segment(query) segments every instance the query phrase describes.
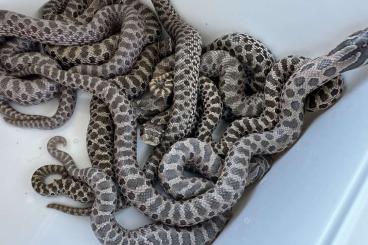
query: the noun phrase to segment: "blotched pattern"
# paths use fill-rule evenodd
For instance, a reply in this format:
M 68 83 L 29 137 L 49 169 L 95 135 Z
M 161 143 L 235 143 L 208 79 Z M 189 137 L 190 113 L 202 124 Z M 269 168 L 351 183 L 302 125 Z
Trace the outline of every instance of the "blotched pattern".
M 91 117 L 87 135 L 88 150 L 92 167 L 78 169 L 70 155 L 56 147 L 60 144 L 65 145 L 67 140 L 59 135 L 50 139 L 47 148 L 49 153 L 64 165 L 48 165 L 38 168 L 32 177 L 33 189 L 45 196 L 65 195 L 88 205 L 82 208 L 51 204 L 47 206 L 73 215 L 90 215 L 92 230 L 102 244 L 209 244 L 216 238 L 228 221 L 232 207 L 239 201 L 246 187 L 260 179 L 269 170 L 268 156 L 284 150 L 294 144 L 301 134 L 305 110 L 315 111 L 331 107 L 342 94 L 343 83 L 340 74 L 368 63 L 368 29 L 354 33 L 329 53 L 314 59 L 291 56 L 274 61 L 271 53 L 261 42 L 246 34 L 235 33 L 220 37 L 202 51 L 200 35 L 180 18 L 168 0 L 152 0 L 159 19 L 143 3 L 134 0 L 118 1 L 111 0 L 59 1 L 51 0 L 42 10 L 43 19 L 32 18 L 9 11 L 0 11 L 0 36 L 0 54 L 0 109 L 6 121 L 17 126 L 50 129 L 61 126 L 71 117 L 76 101 L 76 89 L 84 90 L 93 94 L 90 111 Z M 114 212 L 127 205 L 135 207 L 155 223 L 133 230 L 126 230 L 115 221 Z M 31 104 L 40 103 L 60 95 L 59 106 L 54 116 L 25 115 L 15 110 L 8 103 Z M 137 162 L 137 142 L 138 123 L 142 126 L 142 137 L 149 143 L 157 146 L 148 162 L 141 168 Z M 232 122 L 219 142 L 212 140 L 212 133 L 222 117 Z M 158 19 L 172 39 L 161 39 Z M 61 176 L 47 184 L 46 177 L 56 174 Z M 156 189 L 154 181 L 159 181 L 163 190 Z M 80 52 L 91 52 L 76 60 Z M 101 51 L 106 49 L 109 54 L 102 57 Z M 185 175 L 186 170 L 194 172 L 192 176 Z M 42 51 L 55 52 L 51 57 Z M 172 49 L 176 52 L 170 57 Z M 113 41 L 115 46 L 108 47 Z

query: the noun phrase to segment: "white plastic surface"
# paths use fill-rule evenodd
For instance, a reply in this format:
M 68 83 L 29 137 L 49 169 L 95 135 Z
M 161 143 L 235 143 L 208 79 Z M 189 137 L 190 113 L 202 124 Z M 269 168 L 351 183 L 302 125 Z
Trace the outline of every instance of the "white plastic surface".
M 237 206 L 234 217 L 214 244 L 239 244 L 328 245 L 367 244 L 368 212 L 368 120 L 368 67 L 345 74 L 347 89 L 344 97 L 331 109 L 313 120 L 297 144 L 277 161 L 266 176 Z M 0 244 L 98 244 L 91 230 L 88 218 L 70 216 L 45 208 L 46 204 L 52 202 L 75 203 L 63 198 L 44 198 L 35 193 L 30 184 L 30 176 L 36 168 L 47 163 L 56 163 L 48 154 L 45 147 L 48 139 L 56 135 L 66 136 L 69 143 L 67 150 L 80 166 L 88 166 L 89 162 L 85 144 L 85 134 L 89 118 L 88 107 L 90 96 L 85 93 L 80 93 L 76 110 L 72 119 L 60 129 L 49 131 L 22 129 L 10 126 L 0 120 L 0 154 L 1 158 L 0 185 Z M 198 29 L 206 43 L 223 34 L 231 32 L 248 32 L 264 42 L 278 58 L 291 54 L 295 54 L 313 57 L 324 53 L 332 48 L 350 33 L 368 26 L 368 2 L 363 0 L 308 0 L 251 1 L 237 0 L 228 1 L 214 0 L 174 0 L 174 5 L 183 18 Z M 38 0 L 29 1 L 21 0 L 0 0 L 0 9 L 7 9 L 35 16 L 37 9 L 46 1 Z M 121 224 L 128 228 L 134 228 L 150 222 L 131 207 L 117 215 Z M 29 113 L 40 113 L 50 115 L 56 109 L 56 101 L 49 104 L 27 108 L 18 108 Z M 139 160 L 144 161 L 147 157 L 149 148 L 141 144 L 139 148 Z

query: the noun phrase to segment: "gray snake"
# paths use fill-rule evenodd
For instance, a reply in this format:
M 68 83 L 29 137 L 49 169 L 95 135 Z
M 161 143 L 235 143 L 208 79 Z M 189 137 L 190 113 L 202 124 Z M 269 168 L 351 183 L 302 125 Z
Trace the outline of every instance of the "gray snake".
M 170 200 L 158 193 L 152 186 L 138 167 L 135 159 L 127 156 L 134 156 L 134 145 L 136 132 L 134 115 L 129 105 L 129 101 L 114 88 L 97 79 L 70 73 L 48 66 L 27 68 L 37 74 L 41 74 L 62 84 L 82 88 L 94 94 L 108 103 L 115 125 L 115 133 L 121 136 L 115 139 L 116 170 L 119 185 L 124 196 L 130 203 L 155 220 L 180 226 L 186 226 L 199 223 L 229 209 L 240 197 L 246 183 L 244 179 L 238 176 L 246 176 L 248 172 L 248 162 L 253 151 L 257 154 L 265 153 L 270 154 L 283 150 L 297 140 L 301 127 L 304 113 L 302 104 L 305 96 L 317 87 L 348 69 L 352 69 L 365 63 L 366 58 L 367 31 L 362 31 L 349 38 L 349 40 L 328 55 L 312 60 L 301 67 L 289 80 L 285 85 L 285 91 L 290 90 L 294 92 L 282 92 L 281 119 L 273 130 L 249 135 L 235 143 L 225 160 L 223 170 L 214 188 L 203 194 L 182 202 L 178 202 Z M 159 211 L 156 206 L 146 206 L 141 203 L 160 203 L 160 206 L 167 208 L 168 212 Z M 184 207 L 188 210 L 192 210 L 192 218 L 184 217 Z M 239 187 L 235 189 L 229 185 L 229 181 Z M 175 213 L 178 218 L 172 218 Z M 205 204 L 208 208 L 201 208 Z M 236 169 L 240 171 L 230 171 Z
M 125 139 L 124 144 L 119 143 L 121 139 L 115 139 L 117 167 L 121 164 L 120 160 L 124 160 L 123 168 L 119 170 L 118 181 L 124 196 L 135 206 L 137 201 L 147 197 L 147 193 L 155 201 L 146 203 L 156 203 L 159 199 L 161 207 L 166 207 L 168 212 L 162 210 L 156 214 L 152 206 L 141 206 L 141 212 L 153 211 L 152 218 L 166 223 L 174 223 L 180 226 L 199 223 L 226 211 L 230 209 L 240 197 L 247 183 L 245 178 L 249 170 L 249 161 L 254 154 L 270 154 L 281 151 L 290 146 L 297 140 L 300 134 L 304 115 L 303 103 L 307 95 L 315 89 L 342 72 L 356 68 L 367 63 L 368 55 L 367 51 L 368 37 L 368 29 L 354 34 L 327 55 L 309 61 L 296 71 L 285 85 L 282 95 L 281 119 L 273 130 L 262 133 L 255 133 L 242 138 L 238 141 L 230 151 L 225 160 L 222 172 L 213 188 L 208 191 L 193 198 L 181 202 L 171 201 L 157 193 L 145 178 L 132 158 L 127 158 L 119 153 L 123 149 L 127 151 L 135 148 L 125 148 L 125 143 L 135 139 L 123 131 L 121 135 Z M 136 120 L 118 120 L 122 117 L 130 118 L 129 107 L 129 102 L 113 87 L 101 89 L 104 84 L 99 80 L 61 71 L 55 71 L 55 68 L 45 66 L 43 67 L 33 67 L 34 72 L 56 80 L 62 84 L 66 83 L 63 78 L 68 78 L 69 86 L 78 86 L 71 81 L 77 81 L 81 84 L 85 84 L 83 88 L 107 100 L 113 115 L 117 132 L 122 127 L 129 127 Z M 95 216 L 93 211 L 91 217 L 96 235 L 101 239 L 109 239 L 105 230 L 99 230 L 101 226 L 112 219 L 103 219 L 107 210 L 112 213 L 115 208 L 116 195 L 114 186 L 105 174 L 93 168 L 82 170 L 75 169 L 69 159 L 56 151 L 55 156 L 59 155 L 58 159 L 66 163 L 67 168 L 71 173 L 83 178 L 94 188 L 96 193 L 100 193 L 97 199 L 104 200 L 105 205 L 101 206 L 97 200 L 94 204 Z M 188 212 L 185 220 L 180 218 L 181 214 L 180 209 L 185 207 L 191 211 L 191 218 Z M 177 219 L 173 219 L 169 222 L 170 210 L 174 211 L 171 215 L 178 215 Z M 120 237 L 119 233 L 112 228 L 113 237 Z M 123 106 L 125 110 L 117 110 L 117 106 Z M 106 203 L 110 203 L 110 208 L 106 209 Z M 137 185 L 140 178 L 143 182 Z M 208 208 L 200 208 L 204 204 Z M 117 224 L 111 227 L 120 227 Z M 146 193 L 143 197 L 140 193 Z M 98 218 L 100 213 L 102 219 Z M 120 179 L 119 176 L 126 176 Z
M 65 138 L 59 137 L 52 138 L 47 146 L 50 154 L 63 163 L 70 175 L 88 184 L 95 194 L 91 215 L 91 224 L 97 238 L 104 243 L 122 244 L 127 243 L 150 244 L 185 243 L 194 244 L 211 242 L 221 230 L 229 217 L 227 213 L 238 201 L 247 185 L 252 181 L 249 177 L 254 156 L 279 152 L 291 146 L 300 136 L 304 115 L 304 105 L 308 95 L 342 73 L 367 64 L 368 58 L 368 29 L 354 33 L 328 54 L 308 61 L 298 67 L 283 86 L 280 99 L 279 119 L 274 127 L 268 131 L 250 134 L 237 140 L 227 154 L 220 170 L 220 164 L 210 146 L 192 139 L 177 142 L 190 131 L 196 115 L 194 111 L 197 105 L 197 84 L 199 69 L 200 38 L 194 30 L 182 23 L 168 1 L 152 1 L 162 21 L 176 42 L 176 54 L 173 84 L 174 97 L 172 109 L 162 145 L 166 152 L 172 143 L 176 142 L 173 148 L 165 154 L 162 162 L 157 167 L 160 178 L 169 176 L 174 183 L 164 181 L 170 190 L 181 177 L 177 173 L 171 178 L 170 166 L 174 166 L 180 172 L 183 167 L 197 168 L 200 173 L 206 175 L 213 165 L 195 167 L 201 160 L 197 157 L 215 159 L 206 162 L 210 164 L 218 163 L 216 169 L 208 175 L 209 178 L 216 177 L 215 183 L 208 182 L 208 189 L 181 193 L 180 200 L 174 200 L 158 192 L 151 183 L 150 174 L 146 175 L 139 167 L 136 160 L 137 115 L 127 95 L 117 86 L 107 80 L 62 70 L 55 65 L 39 64 L 27 66 L 21 71 L 17 71 L 12 75 L 40 75 L 70 89 L 80 89 L 88 91 L 106 104 L 111 114 L 114 124 L 114 154 L 115 162 L 113 166 L 117 186 L 108 174 L 96 168 L 76 169 L 72 158 L 68 154 L 57 149 L 57 144 L 66 144 Z M 2 11 L 0 17 L 0 33 L 13 36 L 29 35 L 30 39 L 55 44 L 65 44 L 84 43 L 96 37 L 91 31 L 87 36 L 66 38 L 62 36 L 56 38 L 54 34 L 44 33 L 31 27 L 27 28 L 11 27 L 19 20 L 32 23 L 36 20 Z M 122 228 L 116 221 L 113 215 L 116 208 L 118 195 L 117 188 L 121 193 L 123 198 L 146 215 L 152 218 L 157 223 L 131 231 Z M 9 22 L 2 18 L 10 15 L 17 16 Z M 46 22 L 48 26 L 55 22 Z M 254 84 L 255 89 L 260 89 Z

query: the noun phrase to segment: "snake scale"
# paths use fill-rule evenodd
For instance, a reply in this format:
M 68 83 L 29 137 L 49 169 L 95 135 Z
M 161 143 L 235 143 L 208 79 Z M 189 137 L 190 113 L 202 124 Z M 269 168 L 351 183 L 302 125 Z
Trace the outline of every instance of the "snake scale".
M 175 45 L 175 54 L 162 60 L 158 67 L 167 62 L 168 71 L 155 75 L 155 66 L 164 57 L 171 54 L 171 41 L 165 40 L 159 41 L 160 32 L 156 18 L 146 7 L 136 1 L 99 1 L 88 0 L 80 2 L 68 1 L 50 1 L 43 9 L 43 19 L 32 18 L 9 11 L 0 11 L 0 35 L 8 36 L 1 39 L 1 65 L 0 72 L 1 93 L 0 110 L 5 116 L 7 122 L 23 127 L 52 128 L 62 125 L 74 109 L 76 90 L 84 90 L 93 94 L 91 105 L 91 117 L 87 137 L 88 152 L 93 167 L 78 169 L 70 155 L 56 147 L 60 144 L 65 145 L 67 140 L 59 136 L 50 139 L 47 149 L 52 156 L 64 165 L 45 165 L 36 171 L 32 179 L 33 187 L 42 194 L 52 196 L 62 193 L 78 201 L 92 205 L 86 208 L 71 208 L 55 204 L 50 206 L 73 214 L 90 215 L 92 229 L 100 242 L 106 244 L 207 244 L 212 242 L 226 225 L 232 208 L 243 194 L 245 188 L 263 176 L 270 167 L 264 155 L 272 155 L 293 145 L 300 135 L 303 124 L 305 109 L 313 111 L 329 108 L 341 96 L 343 83 L 340 74 L 368 63 L 368 29 L 354 33 L 326 55 L 313 59 L 291 56 L 274 61 L 271 53 L 262 43 L 248 35 L 236 33 L 223 36 L 202 50 L 201 39 L 197 31 L 181 20 L 168 0 L 151 0 L 160 20 Z M 134 207 L 155 222 L 134 230 L 126 230 L 115 221 L 114 212 L 127 204 Z M 53 117 L 22 114 L 10 107 L 9 103 L 34 104 L 44 102 L 60 95 L 59 107 Z M 146 140 L 158 145 L 142 170 L 137 162 L 136 149 L 138 123 L 143 124 L 143 137 L 159 131 L 158 135 Z M 227 113 L 234 119 L 219 142 L 213 142 L 212 133 L 220 119 Z M 112 53 L 96 52 L 97 58 L 87 59 L 102 45 Z M 55 173 L 63 177 L 46 184 L 45 177 Z M 73 60 L 73 55 L 84 49 L 83 60 Z M 165 192 L 158 191 L 153 184 L 158 179 Z M 184 170 L 194 171 L 197 175 L 185 177 Z M 47 90 L 47 86 L 54 87 L 50 94 Z M 36 87 L 40 82 L 46 86 Z
M 221 50 L 215 51 L 207 51 L 202 57 L 200 69 L 200 73 L 210 76 L 218 75 L 219 79 L 219 88 L 223 93 L 224 103 L 235 108 L 241 108 L 245 113 L 243 117 L 232 122 L 218 143 L 213 142 L 213 147 L 218 154 L 225 156 L 232 145 L 236 141 L 247 133 L 259 132 L 273 127 L 278 120 L 280 95 L 283 85 L 294 71 L 306 60 L 302 57 L 287 57 L 273 64 L 271 69 L 265 79 L 264 92 L 250 96 L 244 95 L 244 88 L 237 86 L 238 81 L 244 81 L 245 74 L 236 58 L 232 58 L 229 53 Z M 339 77 L 330 81 L 308 97 L 308 104 L 307 109 L 310 111 L 325 109 L 334 104 L 338 98 L 342 96 L 343 80 Z M 150 84 L 150 88 L 156 96 L 162 96 L 171 92 L 171 88 L 173 60 L 170 56 L 160 62 L 156 67 L 154 74 L 154 78 Z M 161 121 L 158 125 L 153 124 L 145 125 L 149 129 L 144 131 L 144 137 L 157 145 L 160 141 L 161 133 L 163 126 Z M 205 141 L 212 142 L 210 135 Z
M 240 139 L 230 151 L 225 160 L 222 171 L 214 187 L 208 191 L 193 198 L 180 202 L 169 200 L 154 189 L 145 178 L 134 160 L 130 158 L 125 159 L 124 168 L 117 170 L 121 173 L 130 172 L 118 180 L 124 196 L 134 207 L 138 199 L 145 199 L 147 202 L 141 202 L 140 211 L 145 212 L 153 212 L 152 218 L 165 223 L 174 223 L 180 226 L 184 226 L 198 224 L 230 209 L 240 197 L 247 183 L 245 178 L 249 170 L 249 161 L 252 155 L 265 153 L 270 154 L 280 151 L 292 145 L 299 137 L 301 130 L 304 113 L 303 103 L 307 95 L 319 86 L 337 76 L 342 72 L 353 69 L 367 63 L 368 55 L 367 49 L 368 45 L 368 29 L 354 34 L 327 55 L 312 60 L 303 65 L 288 81 L 285 85 L 286 90 L 282 93 L 281 119 L 273 130 L 262 133 L 255 133 Z M 129 101 L 113 87 L 102 89 L 103 81 L 76 74 L 71 74 L 46 65 L 42 67 L 30 67 L 35 73 L 44 75 L 64 84 L 67 82 L 62 78 L 68 78 L 69 86 L 78 86 L 83 84 L 83 88 L 108 101 L 114 120 L 116 131 L 123 127 L 131 127 L 131 123 L 135 123 L 135 120 L 119 120 L 120 117 L 134 117 L 129 105 Z M 113 184 L 106 188 L 106 182 L 110 180 L 104 173 L 92 168 L 83 170 L 78 170 L 69 166 L 71 160 L 58 152 L 52 154 L 66 164 L 70 172 L 76 176 L 85 177 L 95 189 L 95 193 L 100 193 L 100 197 L 104 204 L 111 203 L 110 212 L 114 210 L 116 199 L 115 188 Z M 94 210 L 92 216 L 93 227 L 97 237 L 106 239 L 107 231 L 98 229 L 106 222 L 111 222 L 110 218 L 105 217 L 107 207 L 95 200 L 94 207 L 97 218 L 100 210 L 101 219 L 96 219 L 94 224 Z M 119 160 L 127 157 L 118 153 L 120 148 L 128 150 L 120 139 L 115 139 L 115 147 L 119 147 L 115 152 L 117 168 L 120 164 Z M 185 220 L 179 218 L 186 213 L 179 210 L 185 207 L 193 212 L 187 214 Z M 141 203 L 150 203 L 154 204 L 159 201 L 161 207 L 167 207 L 159 211 L 157 205 L 145 206 Z M 130 135 L 122 133 L 126 141 L 135 141 Z M 111 229 L 115 238 L 119 233 L 112 228 L 120 226 L 112 224 Z M 176 159 L 176 154 L 172 153 L 171 159 L 168 164 Z M 140 178 L 144 181 L 141 185 L 136 185 Z M 176 215 L 178 219 L 168 219 Z M 125 110 L 118 110 L 123 106 Z M 134 193 L 128 192 L 134 189 Z M 138 194 L 147 193 L 143 196 Z
M 103 81 L 90 77 L 58 70 L 51 66 L 40 67 L 32 66 L 26 69 L 59 82 L 63 85 L 67 83 L 72 87 L 79 87 L 93 93 L 108 103 L 115 125 L 115 131 L 120 137 L 115 139 L 115 145 L 116 171 L 119 185 L 124 196 L 130 203 L 155 220 L 180 226 L 186 226 L 198 223 L 229 209 L 239 198 L 245 184 L 244 180 L 238 182 L 237 172 L 228 171 L 229 168 L 240 168 L 249 156 L 249 150 L 244 152 L 236 152 L 240 143 L 236 143 L 226 158 L 222 173 L 214 188 L 207 192 L 194 198 L 181 202 L 169 200 L 156 191 L 139 168 L 134 156 L 135 146 L 130 144 L 136 141 L 135 117 L 128 100 L 115 87 L 109 86 Z M 245 137 L 245 145 L 250 144 L 254 148 L 263 146 L 253 142 L 260 142 L 264 139 L 274 140 L 274 144 L 264 144 L 268 147 L 263 147 L 267 153 L 273 153 L 281 150 L 291 145 L 288 139 L 293 142 L 298 138 L 303 117 L 303 108 L 300 101 L 296 100 L 298 95 L 316 88 L 317 85 L 321 85 L 329 79 L 339 75 L 339 71 L 344 71 L 354 66 L 364 58 L 359 57 L 364 53 L 360 52 L 366 45 L 366 32 L 356 34 L 356 42 L 344 48 L 340 48 L 328 55 L 309 62 L 301 67 L 300 72 L 309 67 L 317 66 L 314 76 L 308 79 L 313 86 L 309 87 L 299 81 L 305 81 L 304 72 L 299 78 L 294 74 L 285 85 L 292 91 L 282 94 L 282 118 L 273 130 Z M 166 207 L 168 212 L 160 211 L 157 206 L 146 206 L 141 203 L 160 203 L 159 206 Z M 229 191 L 233 189 L 228 183 L 233 181 L 241 186 L 233 193 Z M 189 218 L 184 219 L 185 210 L 193 210 Z M 320 62 L 331 62 L 324 66 L 318 66 Z M 297 116 L 292 117 L 289 113 L 298 112 Z M 329 71 L 334 71 L 330 77 L 322 74 L 330 74 Z M 208 204 L 208 208 L 201 208 L 204 204 Z M 343 56 L 351 54 L 348 60 Z M 248 167 L 245 171 L 239 173 L 247 174 Z M 324 80 L 318 82 L 321 75 Z M 239 157 L 246 154 L 247 158 Z M 175 213 L 178 219 L 172 217 Z M 249 138 L 255 138 L 252 142 Z M 239 147 L 241 151 L 245 147 Z M 244 142 L 243 139 L 237 142 Z

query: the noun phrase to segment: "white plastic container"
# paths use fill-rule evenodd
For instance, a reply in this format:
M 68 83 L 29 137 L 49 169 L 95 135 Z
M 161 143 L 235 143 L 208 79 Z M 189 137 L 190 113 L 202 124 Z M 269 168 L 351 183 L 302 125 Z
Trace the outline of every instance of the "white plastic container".
M 368 184 L 367 180 L 368 174 L 368 67 L 345 74 L 347 89 L 344 97 L 332 108 L 316 118 L 311 117 L 309 125 L 299 141 L 275 163 L 270 171 L 259 184 L 245 195 L 236 207 L 233 219 L 215 242 L 216 245 L 240 244 L 327 245 L 368 244 Z M 89 118 L 88 111 L 89 95 L 80 92 L 75 114 L 71 120 L 60 129 L 49 131 L 23 129 L 10 126 L 0 120 L 0 153 L 1 157 L 0 186 L 1 201 L 0 206 L 0 244 L 99 244 L 90 227 L 88 217 L 74 217 L 45 208 L 46 204 L 52 202 L 61 202 L 74 205 L 78 205 L 64 198 L 49 198 L 41 197 L 33 191 L 30 182 L 31 175 L 36 168 L 47 163 L 57 163 L 47 154 L 46 145 L 49 138 L 56 135 L 66 136 L 69 143 L 66 149 L 81 166 L 88 166 L 89 162 L 85 145 L 85 134 Z M 312 0 L 308 1 L 294 0 L 265 1 L 173 0 L 174 5 L 183 18 L 198 29 L 206 43 L 223 34 L 233 32 L 246 32 L 263 41 L 274 53 L 278 58 L 291 54 L 314 57 L 325 53 L 352 32 L 368 26 L 368 2 L 361 0 Z M 45 1 L 0 0 L 0 9 L 7 9 L 34 16 L 37 10 Z M 131 207 L 117 214 L 118 220 L 127 228 L 134 228 L 150 222 Z M 52 113 L 56 107 L 56 101 L 50 104 L 18 109 L 31 113 Z M 139 160 L 144 161 L 150 148 L 139 144 Z

